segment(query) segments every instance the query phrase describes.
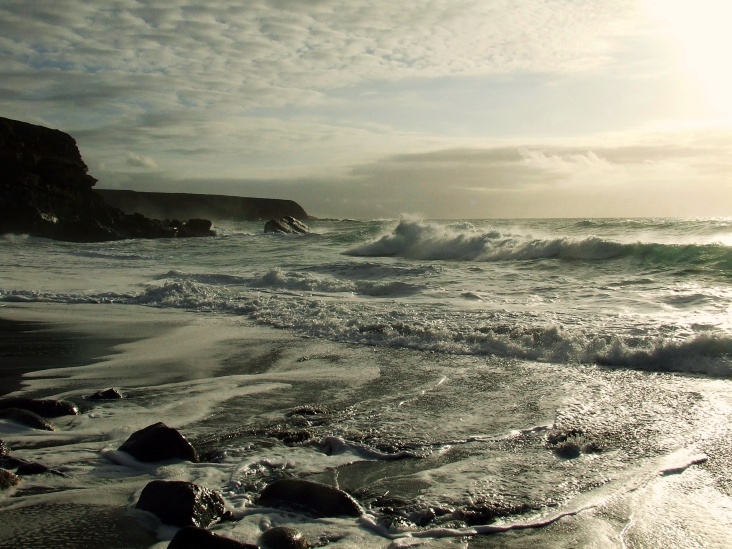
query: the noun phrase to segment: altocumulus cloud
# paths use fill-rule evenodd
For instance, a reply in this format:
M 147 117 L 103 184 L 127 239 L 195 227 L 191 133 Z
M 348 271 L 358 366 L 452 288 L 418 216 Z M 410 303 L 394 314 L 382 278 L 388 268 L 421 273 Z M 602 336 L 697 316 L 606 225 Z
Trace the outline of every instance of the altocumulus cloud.
M 504 77 L 509 84 L 516 75 L 532 75 L 534 90 L 577 75 L 592 75 L 610 65 L 625 77 L 618 44 L 633 44 L 646 31 L 637 25 L 638 0 L 485 0 L 416 0 L 412 2 L 329 0 L 188 1 L 122 0 L 32 2 L 27 0 L 6 0 L 0 3 L 0 108 L 4 115 L 57 127 L 74 134 L 89 164 L 104 167 L 100 185 L 208 191 L 276 196 L 338 205 L 332 210 L 313 213 L 352 216 L 395 215 L 406 209 L 430 216 L 559 215 L 571 193 L 587 193 L 597 204 L 613 193 L 595 184 L 599 173 L 610 182 L 624 182 L 632 170 L 635 185 L 648 188 L 648 196 L 681 175 L 697 182 L 729 177 L 729 135 L 676 140 L 667 136 L 622 136 L 611 144 L 596 136 L 580 144 L 510 134 L 511 144 L 489 142 L 491 127 L 482 134 L 456 132 L 460 123 L 437 129 L 429 123 L 436 110 L 461 97 L 441 98 L 439 86 L 460 91 L 470 82 L 474 93 Z M 472 97 L 477 107 L 502 111 L 501 103 L 514 89 L 507 87 L 508 95 L 493 95 L 498 105 Z M 143 182 L 135 179 L 141 168 L 156 171 Z M 427 102 L 422 85 L 436 91 Z M 559 102 L 576 102 L 562 90 Z M 528 118 L 546 115 L 539 106 Z M 524 207 L 528 198 L 538 207 Z

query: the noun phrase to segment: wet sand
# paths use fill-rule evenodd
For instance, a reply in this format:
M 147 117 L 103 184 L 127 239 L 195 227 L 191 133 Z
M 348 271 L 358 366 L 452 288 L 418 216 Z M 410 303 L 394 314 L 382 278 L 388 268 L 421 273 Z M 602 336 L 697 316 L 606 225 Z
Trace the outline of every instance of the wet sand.
M 100 357 L 112 354 L 114 346 L 128 340 L 124 338 L 101 338 L 75 331 L 64 329 L 62 325 L 54 323 L 13 319 L 6 316 L 11 310 L 7 308 L 0 308 L 0 397 L 22 389 L 22 378 L 24 374 L 55 368 L 80 366 L 92 364 Z M 44 396 L 28 394 L 28 396 Z

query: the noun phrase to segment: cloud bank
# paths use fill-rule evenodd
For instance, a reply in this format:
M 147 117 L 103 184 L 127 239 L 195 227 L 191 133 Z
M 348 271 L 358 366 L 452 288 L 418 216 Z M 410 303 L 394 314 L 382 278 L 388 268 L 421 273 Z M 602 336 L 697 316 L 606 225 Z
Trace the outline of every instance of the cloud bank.
M 623 215 L 621 205 L 641 215 L 656 215 L 658 207 L 638 208 L 665 189 L 679 205 L 694 191 L 700 204 L 715 204 L 705 198 L 707 183 L 729 197 L 729 131 L 656 135 L 644 128 L 667 116 L 690 116 L 685 109 L 694 89 L 676 84 L 668 50 L 643 17 L 643 0 L 418 0 L 414 2 L 323 0 L 184 1 L 122 0 L 34 2 L 7 0 L 0 5 L 0 107 L 2 115 L 59 128 L 74 135 L 100 186 L 125 186 L 142 190 L 180 190 L 296 198 L 317 215 L 364 217 L 393 216 L 408 210 L 432 217 L 543 215 L 601 215 Z M 654 200 L 672 212 L 681 211 L 669 200 Z

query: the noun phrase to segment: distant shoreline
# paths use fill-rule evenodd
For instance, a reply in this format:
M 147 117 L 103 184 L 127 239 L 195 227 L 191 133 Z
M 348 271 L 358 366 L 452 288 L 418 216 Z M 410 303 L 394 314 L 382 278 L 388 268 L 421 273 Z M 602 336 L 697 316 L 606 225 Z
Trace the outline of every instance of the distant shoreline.
M 304 221 L 312 219 L 301 206 L 292 200 L 233 196 L 209 194 L 150 192 L 111 189 L 93 189 L 107 203 L 127 213 L 138 213 L 155 219 L 179 219 L 202 218 L 213 220 L 258 221 L 281 218 L 287 216 Z

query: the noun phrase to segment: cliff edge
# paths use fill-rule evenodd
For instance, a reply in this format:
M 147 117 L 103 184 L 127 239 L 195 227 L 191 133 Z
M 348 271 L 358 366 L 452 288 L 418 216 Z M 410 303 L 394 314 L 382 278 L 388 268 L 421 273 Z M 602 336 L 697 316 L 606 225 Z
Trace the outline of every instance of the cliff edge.
M 301 220 L 306 220 L 310 217 L 299 204 L 291 200 L 244 197 L 221 195 L 178 193 L 144 192 L 127 190 L 95 189 L 97 193 L 108 203 L 128 213 L 136 213 L 164 219 L 185 219 L 193 217 L 202 217 L 213 220 L 258 221 L 289 216 Z
M 85 242 L 115 240 L 127 238 L 164 238 L 180 236 L 213 236 L 210 220 L 197 219 L 184 223 L 172 224 L 149 218 L 139 214 L 129 215 L 106 203 L 92 188 L 97 180 L 88 174 L 88 168 L 82 159 L 75 140 L 62 131 L 0 117 L 0 234 L 13 233 L 70 241 Z

